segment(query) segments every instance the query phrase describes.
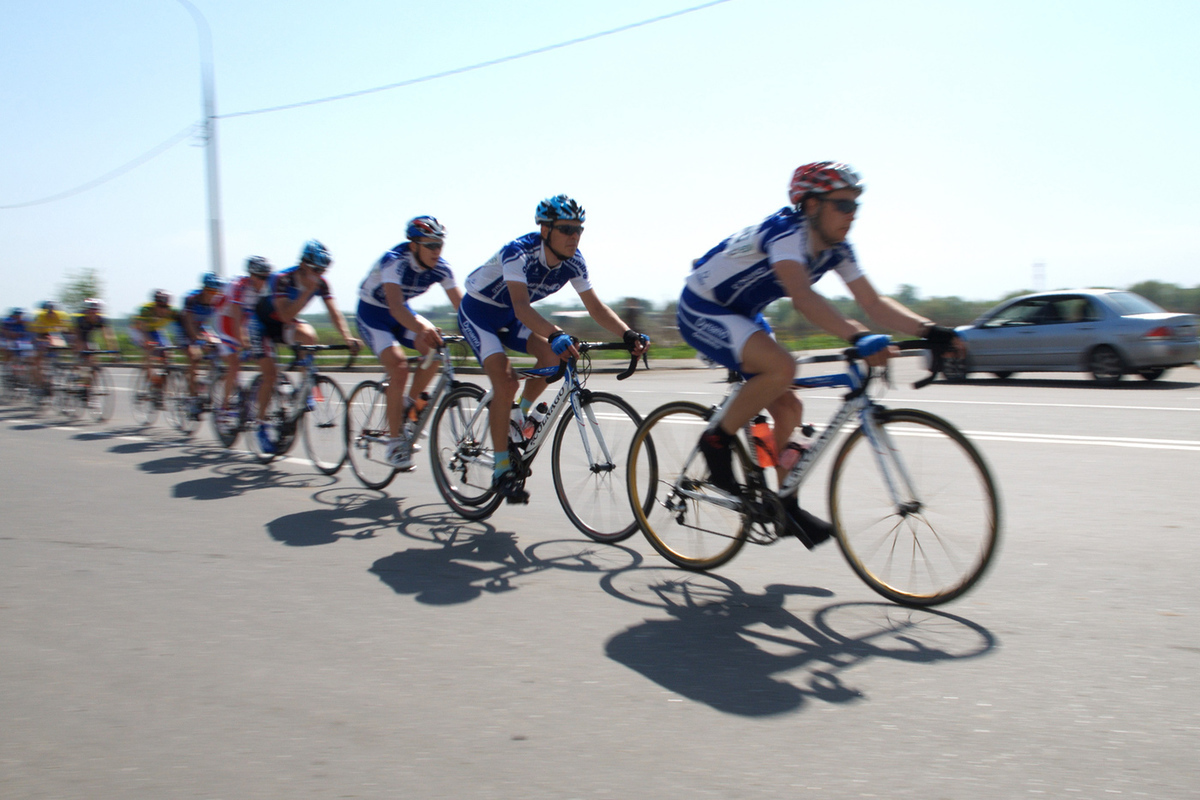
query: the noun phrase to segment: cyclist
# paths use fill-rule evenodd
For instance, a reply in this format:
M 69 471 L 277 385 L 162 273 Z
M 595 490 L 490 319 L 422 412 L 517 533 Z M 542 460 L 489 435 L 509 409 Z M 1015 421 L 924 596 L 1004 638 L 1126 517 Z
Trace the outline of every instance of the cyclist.
M 103 334 L 107 350 L 118 350 L 116 338 L 112 326 L 103 315 L 103 302 L 96 298 L 87 298 L 81 305 L 81 312 L 74 320 L 74 339 L 73 343 L 76 351 L 80 352 L 90 350 L 92 334 L 100 330 Z
M 590 283 L 586 263 L 578 248 L 586 212 L 576 201 L 562 194 L 539 202 L 534 217 L 540 229 L 509 242 L 485 264 L 471 273 L 465 282 L 466 294 L 459 308 L 458 319 L 462 331 L 492 385 L 494 394 L 488 410 L 495 457 L 493 483 L 509 503 L 527 503 L 529 497 L 512 472 L 507 444 L 511 418 L 510 409 L 520 382 L 505 353 L 505 347 L 535 356 L 539 367 L 549 366 L 560 360 L 579 355 L 567 334 L 541 315 L 530 305 L 554 293 L 570 282 L 590 315 L 600 326 L 625 339 L 635 354 L 641 354 L 649 344 L 649 338 L 630 329 L 612 309 L 600 300 Z M 528 379 L 519 405 L 525 415 L 547 384 L 544 379 Z
M 172 308 L 170 295 L 162 290 L 154 290 L 151 301 L 141 306 L 130 322 L 130 338 L 145 353 L 145 368 L 150 386 L 156 390 L 160 390 L 164 374 L 162 370 L 154 367 L 161 367 L 165 362 L 165 353 L 160 349 L 173 346 L 166 332 L 170 326 L 178 324 L 179 312 Z
M 12 307 L 0 327 L 0 333 L 4 341 L 3 356 L 5 361 L 13 360 L 32 349 L 32 334 L 29 328 L 23 309 L 18 307 Z
M 274 344 L 309 345 L 318 343 L 315 328 L 297 316 L 315 295 L 322 298 L 335 327 L 352 352 L 357 352 L 362 342 L 351 336 L 343 314 L 337 309 L 331 290 L 322 276 L 332 262 L 329 252 L 321 242 L 314 239 L 306 242 L 301 251 L 299 264 L 270 276 L 267 290 L 257 303 L 249 328 L 252 355 L 259 363 L 262 379 L 257 399 L 258 417 L 256 424 L 259 443 L 265 453 L 274 453 L 275 446 L 265 421 L 265 414 L 277 377 Z
M 216 414 L 237 414 L 227 409 L 229 399 L 233 396 L 239 373 L 242 352 L 248 349 L 247 321 L 253 314 L 258 301 L 265 295 L 273 267 L 265 257 L 252 256 L 247 259 L 245 267 L 248 274 L 229 282 L 217 304 L 216 332 L 219 338 L 218 351 L 225 360 L 227 367 L 225 378 L 217 404 Z
M 201 276 L 201 286 L 185 295 L 178 321 L 181 342 L 185 343 L 185 352 L 188 362 L 188 391 L 193 399 L 189 413 L 193 418 L 199 417 L 200 403 L 198 398 L 197 373 L 205 348 L 215 348 L 220 340 L 210 325 L 222 296 L 224 281 L 214 272 L 209 271 Z
M 436 284 L 441 285 L 455 310 L 459 308 L 462 295 L 448 263 L 440 256 L 446 236 L 445 228 L 433 216 L 418 216 L 409 221 L 406 227 L 407 241 L 397 245 L 377 260 L 360 286 L 356 323 L 360 334 L 378 356 L 389 375 L 387 398 L 390 441 L 385 452 L 385 459 L 391 466 L 405 470 L 412 468 L 413 442 L 400 433 L 404 413 L 413 406 L 432 378 L 437 364 L 415 370 L 411 388 L 405 393 L 409 367 L 401 345 L 425 355 L 442 343 L 440 332 L 426 318 L 414 312 L 407 303 Z
M 952 329 L 937 325 L 891 299 L 880 296 L 860 268 L 847 238 L 864 186 L 858 174 L 845 163 L 817 162 L 802 165 L 794 172 L 789 189 L 790 205 L 721 242 L 694 263 L 676 311 L 681 336 L 703 355 L 747 378 L 744 388 L 730 404 L 724 417 L 702 434 L 700 444 L 715 486 L 733 495 L 739 494 L 729 444 L 735 433 L 765 407 L 775 422 L 773 435 L 776 452 L 780 452 L 801 420 L 802 406 L 790 389 L 796 373 L 795 358 L 776 342 L 761 311 L 772 301 L 789 296 L 794 308 L 817 326 L 856 345 L 871 366 L 882 366 L 894 351 L 887 336 L 870 333 L 865 326 L 844 316 L 811 287 L 825 272 L 836 271 L 866 314 L 881 327 L 928 339 L 933 347 L 943 350 L 957 341 Z M 810 548 L 831 536 L 831 525 L 803 510 L 792 497 L 786 505 L 792 533 Z
M 33 385 L 43 391 L 43 376 L 42 371 L 43 355 L 48 349 L 66 347 L 65 337 L 71 330 L 70 320 L 67 314 L 60 312 L 55 301 L 46 301 L 41 304 L 41 310 L 29 324 L 28 329 L 33 336 L 34 351 L 33 364 Z

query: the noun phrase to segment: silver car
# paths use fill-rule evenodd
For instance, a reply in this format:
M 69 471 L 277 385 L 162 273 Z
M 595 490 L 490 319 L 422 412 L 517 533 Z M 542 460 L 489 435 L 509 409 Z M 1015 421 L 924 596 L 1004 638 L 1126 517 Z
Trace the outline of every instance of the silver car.
M 1197 316 L 1190 314 L 1168 312 L 1136 293 L 1118 290 L 1082 289 L 1033 294 L 1011 299 L 989 311 L 973 323 L 956 329 L 967 345 L 967 358 L 946 362 L 946 379 L 964 381 L 971 372 L 988 372 L 1004 379 L 1017 372 L 1066 371 L 1089 371 L 1099 383 L 1114 384 L 1126 373 L 1136 373 L 1149 382 L 1158 378 L 1169 368 L 1188 364 L 1200 357 Z

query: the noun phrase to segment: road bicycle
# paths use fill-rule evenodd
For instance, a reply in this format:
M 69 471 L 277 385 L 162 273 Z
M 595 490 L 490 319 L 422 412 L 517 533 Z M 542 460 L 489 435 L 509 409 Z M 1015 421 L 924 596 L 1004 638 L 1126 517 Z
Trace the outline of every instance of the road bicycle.
M 299 370 L 301 374 L 298 384 L 293 384 L 283 369 L 278 370 L 276 382 L 265 414 L 258 414 L 258 396 L 262 378 L 261 372 L 242 393 L 241 428 L 248 428 L 259 419 L 266 424 L 267 436 L 272 446 L 269 450 L 264 449 L 257 435 L 247 437 L 251 451 L 260 463 L 268 463 L 286 454 L 293 444 L 298 431 L 302 434 L 307 455 L 317 469 L 327 475 L 337 474 L 347 459 L 345 428 L 346 398 L 341 386 L 327 376 L 320 374 L 315 361 L 318 352 L 348 349 L 347 345 L 295 345 L 296 359 L 288 368 Z M 352 353 L 344 369 L 350 369 L 355 357 Z
M 380 491 L 390 484 L 398 470 L 384 459 L 390 436 L 387 415 L 387 380 L 367 380 L 360 383 L 352 390 L 347 407 L 346 423 L 348 458 L 356 478 L 367 488 Z M 462 336 L 444 335 L 441 346 L 433 350 L 423 361 L 426 365 L 437 359 L 441 364 L 438 377 L 429 393 L 428 403 L 418 412 L 416 420 L 404 420 L 402 434 L 415 444 L 424 435 L 429 422 L 441 400 L 450 390 L 458 385 L 454 363 L 457 358 L 451 355 L 450 346 L 466 343 Z
M 519 370 L 524 377 L 547 377 L 552 383 L 562 377 L 562 386 L 549 404 L 545 418 L 528 440 L 509 441 L 510 462 L 521 488 L 531 473 L 533 462 L 546 440 L 552 438 L 551 470 L 556 493 L 566 515 L 581 532 L 599 542 L 618 542 L 631 536 L 639 529 L 625 498 L 623 457 L 628 451 L 628 444 L 642 420 L 633 407 L 618 395 L 588 390 L 585 385 L 591 369 L 590 351 L 631 349 L 626 343 L 576 343 L 583 365 L 574 357 L 553 367 Z M 493 393 L 473 384 L 458 383 L 436 405 L 430 437 L 430 453 L 436 486 L 447 504 L 462 517 L 475 520 L 489 517 L 505 498 L 493 487 L 494 458 L 489 423 L 489 406 Z M 632 356 L 628 367 L 616 378 L 621 381 L 632 375 L 639 357 Z
M 115 406 L 115 392 L 113 382 L 104 366 L 91 362 L 91 356 L 120 354 L 115 350 L 86 350 L 77 352 L 77 360 L 56 359 L 51 365 L 50 382 L 54 407 L 67 417 L 77 419 L 86 411 L 93 421 L 102 422 L 112 417 Z
M 1000 534 L 1000 506 L 991 474 L 982 456 L 967 438 L 948 421 L 924 411 L 905 408 L 889 409 L 870 397 L 867 389 L 888 378 L 886 368 L 871 369 L 852 347 L 841 354 L 802 358 L 799 363 L 846 362 L 845 372 L 794 379 L 796 389 L 845 387 L 847 394 L 819 437 L 812 441 L 774 491 L 768 485 L 768 469 L 760 465 L 745 430 L 732 440 L 734 469 L 740 488 L 739 496 L 729 494 L 710 484 L 707 464 L 697 445 L 701 432 L 720 418 L 744 384 L 738 381 L 719 405 L 710 408 L 693 402 L 669 402 L 648 414 L 631 441 L 627 475 L 629 503 L 646 538 L 658 553 L 680 568 L 702 571 L 727 563 L 747 541 L 769 545 L 784 535 L 789 525 L 781 498 L 793 497 L 841 431 L 852 420 L 858 424 L 841 443 L 828 474 L 828 504 L 837 541 L 850 566 L 873 590 L 896 603 L 928 607 L 955 599 L 976 584 L 992 560 Z M 916 389 L 928 384 L 940 369 L 940 358 L 934 357 L 931 375 L 913 385 Z M 897 343 L 903 349 L 928 349 L 925 340 Z
M 194 382 L 197 391 L 192 392 L 186 364 L 168 364 L 165 383 L 163 404 L 170 424 L 182 434 L 189 436 L 199 427 L 202 414 L 213 410 L 223 381 L 226 367 L 219 355 L 215 344 L 201 344 L 202 360 L 196 367 Z M 225 443 L 225 438 L 222 434 L 222 426 L 217 424 L 214 414 L 214 429 L 219 440 Z
M 153 348 L 153 355 L 147 361 L 143 369 L 139 370 L 135 380 L 131 400 L 131 412 L 135 422 L 142 426 L 152 425 L 157 418 L 159 412 L 167 408 L 166 397 L 167 382 L 172 373 L 182 368 L 169 363 L 170 353 L 181 348 L 173 345 L 166 345 Z

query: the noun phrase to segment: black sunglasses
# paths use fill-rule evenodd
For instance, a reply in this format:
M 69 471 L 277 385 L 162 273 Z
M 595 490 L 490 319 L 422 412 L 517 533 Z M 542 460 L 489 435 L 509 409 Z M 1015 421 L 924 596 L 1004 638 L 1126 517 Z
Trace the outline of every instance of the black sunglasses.
M 418 242 L 419 246 L 433 252 L 437 252 L 443 250 L 444 243 L 440 241 L 436 241 L 432 242 Z
M 584 230 L 584 226 L 580 225 L 553 225 L 552 229 L 566 236 L 570 236 L 581 235 Z
M 859 206 L 858 202 L 853 199 L 835 199 L 823 197 L 819 198 L 822 202 L 831 203 L 837 211 L 844 214 L 851 214 L 855 212 Z

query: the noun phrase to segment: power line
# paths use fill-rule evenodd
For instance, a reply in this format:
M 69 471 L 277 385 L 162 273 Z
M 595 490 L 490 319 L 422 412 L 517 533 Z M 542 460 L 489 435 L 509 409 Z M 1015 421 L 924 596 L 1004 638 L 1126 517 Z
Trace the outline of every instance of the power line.
M 41 199 L 15 204 L 0 206 L 0 210 L 16 209 L 48 203 L 67 198 L 95 188 L 124 174 L 159 155 L 194 133 L 197 127 L 197 123 L 190 123 L 185 128 L 147 152 L 106 174 L 74 188 Z
M 637 22 L 516 54 L 382 86 L 306 101 L 254 110 L 215 115 L 212 119 L 224 119 L 269 113 L 337 101 L 413 85 L 478 70 L 564 48 L 646 26 L 732 1 L 728 0 L 712 0 L 706 3 Z M 124 174 L 166 151 L 195 131 L 198 123 L 191 123 L 187 127 L 149 151 L 102 176 L 69 190 L 36 200 L 8 205 L 0 205 L 0 210 L 9 210 L 44 204 L 67 198 L 95 188 Z
M 382 86 L 311 100 L 253 110 L 216 115 L 217 120 L 268 113 L 337 101 L 390 90 L 478 70 L 598 39 L 712 7 L 733 0 L 713 0 L 707 3 L 600 32 L 508 56 Z

